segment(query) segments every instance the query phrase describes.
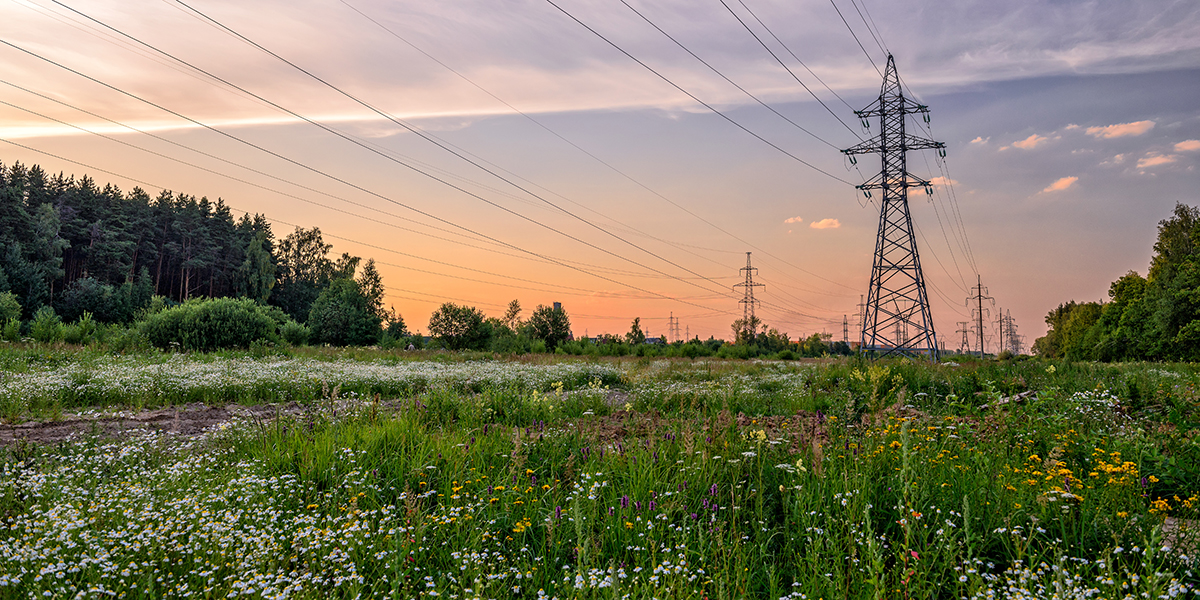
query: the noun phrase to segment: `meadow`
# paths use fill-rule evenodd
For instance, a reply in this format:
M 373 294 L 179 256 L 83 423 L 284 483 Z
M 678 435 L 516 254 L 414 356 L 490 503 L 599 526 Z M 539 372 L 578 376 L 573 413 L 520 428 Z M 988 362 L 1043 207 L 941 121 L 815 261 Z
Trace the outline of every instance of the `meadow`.
M 514 359 L 490 354 L 303 349 L 293 353 L 139 354 L 120 356 L 70 347 L 30 345 L 0 349 L 0 416 L 6 424 L 176 406 L 189 402 L 297 405 L 303 410 L 220 423 L 198 436 L 146 428 L 114 439 L 83 430 L 71 441 L 47 444 L 19 440 L 4 449 L 0 472 L 0 597 L 583 598 L 1158 598 L 1200 596 L 1200 516 L 1200 368 L 1184 364 L 1096 364 L 1038 360 L 875 363 L 852 358 L 796 362 L 616 358 L 588 360 L 550 355 Z

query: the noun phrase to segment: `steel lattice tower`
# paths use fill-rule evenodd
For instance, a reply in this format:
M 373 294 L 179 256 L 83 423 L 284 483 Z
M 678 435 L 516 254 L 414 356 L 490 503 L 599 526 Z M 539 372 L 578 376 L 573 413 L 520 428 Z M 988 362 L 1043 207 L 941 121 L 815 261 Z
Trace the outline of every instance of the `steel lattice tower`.
M 860 349 L 865 352 L 874 352 L 877 356 L 926 354 L 935 360 L 938 355 L 938 346 L 909 210 L 907 189 L 921 186 L 931 193 L 930 183 L 907 172 L 906 155 L 909 150 L 944 149 L 944 143 L 914 136 L 905 132 L 906 116 L 915 113 L 928 114 L 928 107 L 905 97 L 892 56 L 889 54 L 879 100 L 855 114 L 867 124 L 872 117 L 879 117 L 880 132 L 877 136 L 842 152 L 852 158 L 858 154 L 877 153 L 882 157 L 882 168 L 879 174 L 858 187 L 869 198 L 872 190 L 881 190 L 880 217 Z
M 754 297 L 754 287 L 765 287 L 765 284 L 753 282 L 753 275 L 757 273 L 758 269 L 751 266 L 751 252 L 746 252 L 747 256 L 746 266 L 740 269 L 745 275 L 745 281 L 732 287 L 744 287 L 744 297 L 739 302 L 743 307 L 744 314 L 742 324 L 742 331 L 750 335 L 746 338 L 752 342 L 757 333 L 757 326 L 758 322 L 755 316 L 755 306 L 758 302 Z

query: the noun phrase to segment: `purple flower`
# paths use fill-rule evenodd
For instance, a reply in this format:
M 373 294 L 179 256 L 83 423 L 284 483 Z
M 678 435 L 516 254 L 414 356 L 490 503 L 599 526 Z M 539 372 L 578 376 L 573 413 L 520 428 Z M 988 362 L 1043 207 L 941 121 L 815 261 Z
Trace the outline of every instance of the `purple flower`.
M 536 475 L 531 475 L 531 484 L 532 486 L 536 486 L 537 482 L 537 478 Z
M 623 495 L 621 499 L 621 508 L 627 508 L 629 505 L 630 500 L 628 496 L 627 495 Z
M 718 487 L 716 483 L 713 483 L 709 491 L 710 495 L 715 496 L 718 492 Z
M 557 520 L 561 520 L 562 516 L 562 508 L 560 505 L 555 507 L 555 519 Z
M 1141 487 L 1146 488 L 1148 484 L 1148 479 L 1144 476 L 1140 479 Z
M 614 512 L 614 508 L 610 506 L 607 512 L 609 517 L 613 516 Z
M 648 510 L 652 511 L 656 509 L 657 505 L 655 501 L 651 500 L 648 504 Z
M 641 502 L 639 501 L 635 501 L 634 504 L 635 510 L 640 511 L 642 506 Z
M 696 513 L 691 513 L 690 515 L 693 520 L 698 520 L 698 514 Z
M 1064 476 L 1065 491 L 1069 493 L 1070 491 L 1070 477 L 1068 476 Z

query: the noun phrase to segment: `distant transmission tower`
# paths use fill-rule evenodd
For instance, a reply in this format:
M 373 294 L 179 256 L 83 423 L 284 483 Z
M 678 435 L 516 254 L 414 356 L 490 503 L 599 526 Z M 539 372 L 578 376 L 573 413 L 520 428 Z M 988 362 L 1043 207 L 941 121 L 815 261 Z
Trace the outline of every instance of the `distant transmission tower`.
M 1002 348 L 1007 350 L 1014 355 L 1020 355 L 1023 349 L 1022 337 L 1017 332 L 1017 327 L 1014 320 L 1011 315 L 1011 311 L 1001 317 L 1001 328 L 1004 338 L 1004 343 Z
M 906 157 L 909 150 L 937 149 L 944 154 L 944 143 L 914 136 L 905 132 L 906 115 L 920 113 L 928 119 L 929 108 L 904 96 L 893 57 L 889 54 L 881 92 L 877 100 L 865 109 L 854 113 L 867 125 L 871 117 L 879 117 L 880 135 L 843 151 L 854 163 L 856 154 L 879 153 L 883 167 L 877 176 L 857 187 L 869 198 L 873 189 L 881 189 L 880 218 L 860 350 L 876 352 L 878 356 L 927 354 L 936 361 L 938 347 L 925 284 L 920 264 L 908 203 L 907 190 L 912 187 L 924 187 L 927 193 L 932 193 L 931 183 L 906 172 Z M 889 330 L 895 332 L 889 340 Z
M 977 324 L 977 330 L 978 352 L 981 359 L 984 355 L 984 328 L 983 324 L 985 315 L 989 311 L 983 307 L 983 301 L 988 299 L 994 307 L 995 302 L 993 297 L 987 296 L 987 289 L 981 284 L 981 276 L 977 275 L 977 286 L 973 286 L 974 295 L 967 298 L 967 306 L 971 308 Z M 977 306 L 972 306 L 973 300 Z
M 765 287 L 764 284 L 753 282 L 753 275 L 759 271 L 751 266 L 751 252 L 746 252 L 747 256 L 746 267 L 739 270 L 745 273 L 745 281 L 732 287 L 744 287 L 744 298 L 738 302 L 743 305 L 744 314 L 742 324 L 742 330 L 747 340 L 753 340 L 757 333 L 757 320 L 755 316 L 755 306 L 758 302 L 754 297 L 753 288 L 758 287 Z
M 962 333 L 962 339 L 960 343 L 959 353 L 968 352 L 970 348 L 970 344 L 968 339 L 969 325 L 969 321 L 964 321 L 960 322 L 956 322 L 959 328 L 956 333 Z
M 849 324 L 848 319 L 848 315 L 844 315 L 843 322 L 843 343 L 849 344 L 848 338 Z
M 679 324 L 677 319 L 673 317 L 673 312 L 669 315 L 668 328 L 668 341 L 672 343 L 680 340 L 679 331 Z

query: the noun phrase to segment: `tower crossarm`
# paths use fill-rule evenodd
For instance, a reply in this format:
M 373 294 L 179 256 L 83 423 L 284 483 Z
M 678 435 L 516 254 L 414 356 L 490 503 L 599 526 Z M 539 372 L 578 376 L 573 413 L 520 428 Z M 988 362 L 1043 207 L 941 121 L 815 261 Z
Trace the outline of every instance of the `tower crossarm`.
M 878 189 L 882 189 L 886 188 L 891 189 L 923 187 L 931 190 L 931 182 L 908 173 L 904 179 L 893 179 L 889 181 L 885 181 L 881 172 L 864 183 L 855 186 L 858 190 Z
M 945 149 L 945 143 L 920 137 L 905 133 L 898 146 L 893 146 L 896 142 L 893 138 L 899 136 L 888 136 L 888 143 L 886 147 L 881 140 L 881 136 L 877 136 L 852 147 L 840 151 L 845 155 L 850 156 L 863 154 L 882 153 L 891 150 L 899 150 L 903 151 L 933 149 Z

